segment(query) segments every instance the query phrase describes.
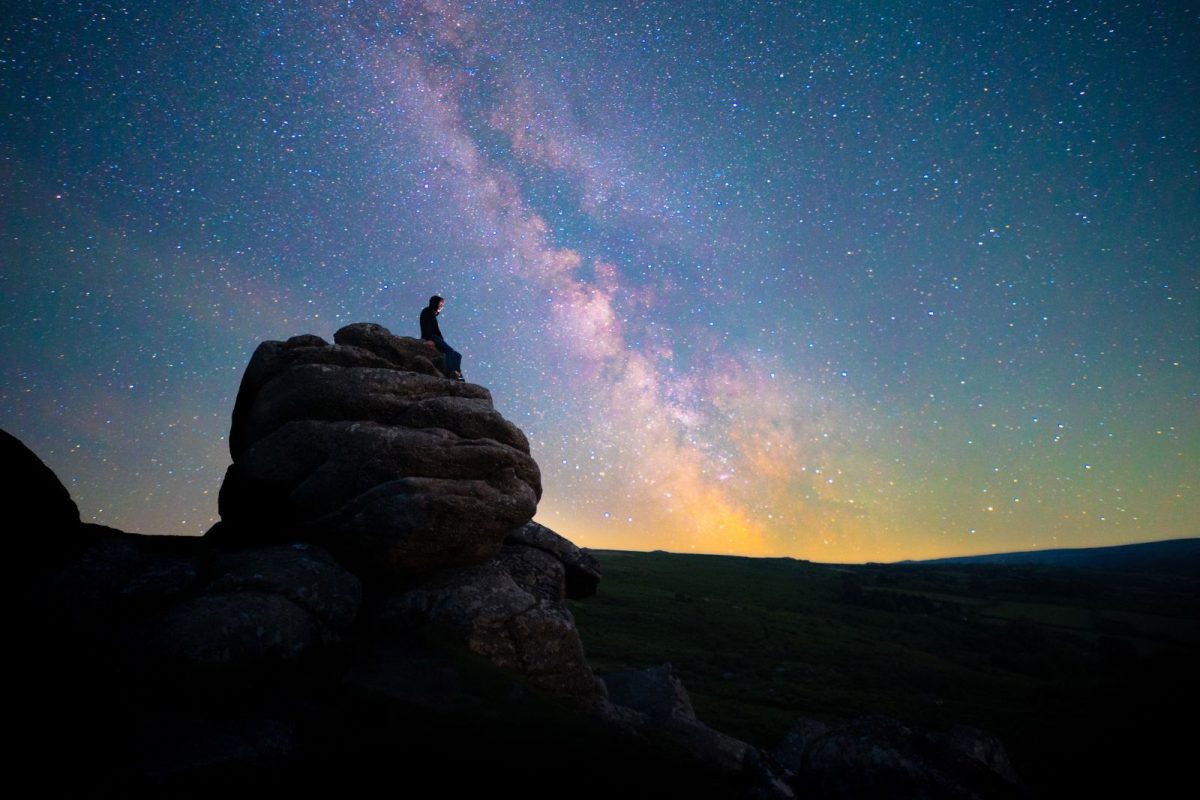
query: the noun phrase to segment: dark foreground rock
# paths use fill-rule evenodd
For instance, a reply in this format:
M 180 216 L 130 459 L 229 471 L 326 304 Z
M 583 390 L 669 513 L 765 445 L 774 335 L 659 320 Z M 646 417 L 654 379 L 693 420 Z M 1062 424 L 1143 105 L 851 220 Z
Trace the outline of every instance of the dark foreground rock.
M 65 488 L 45 463 L 19 440 L 7 432 L 0 429 L 0 464 L 4 464 L 4 474 L 0 479 L 0 502 L 7 517 L 22 516 L 37 520 L 39 524 L 67 536 L 77 529 L 80 522 L 78 509 Z M 60 537 L 28 535 L 8 539 L 10 554 L 20 564 L 38 564 L 66 545 Z
M 689 795 L 756 796 L 761 776 L 734 763 L 707 764 L 709 752 L 639 711 L 612 704 L 588 665 L 563 597 L 565 567 L 542 550 L 511 544 L 484 564 L 443 569 L 423 578 L 362 580 L 316 546 L 306 542 L 232 549 L 209 540 L 140 536 L 83 525 L 87 545 L 40 572 L 18 603 L 22 620 L 8 650 L 22 704 L 8 722 L 20 735 L 10 750 L 19 778 L 34 779 L 50 794 L 101 796 L 203 796 L 284 791 L 368 792 L 402 774 L 406 782 L 455 795 L 519 789 L 527 797 L 560 797 L 565 785 L 578 797 Z
M 877 714 L 831 727 L 813 720 L 799 720 L 773 755 L 795 775 L 794 783 L 798 793 L 831 798 L 889 797 L 924 798 L 931 800 L 1005 800 L 1028 796 L 999 741 L 983 732 L 962 725 L 942 734 L 916 728 Z
M 404 638 L 429 627 L 450 635 L 476 653 L 485 656 L 496 665 L 524 675 L 532 686 L 587 707 L 598 707 L 606 698 L 604 686 L 588 666 L 574 620 L 565 604 L 565 569 L 561 561 L 544 551 L 518 544 L 505 545 L 498 557 L 478 566 L 441 570 L 424 579 L 382 590 L 371 621 L 383 635 Z
M 688 694 L 673 666 L 667 663 L 657 667 L 626 670 L 604 676 L 612 702 L 620 707 L 632 710 L 635 715 L 633 722 L 636 727 L 668 740 L 699 765 L 727 776 L 741 776 L 752 779 L 757 797 L 792 797 L 792 792 L 786 780 L 786 771 L 769 756 L 744 742 L 710 728 L 696 717 Z

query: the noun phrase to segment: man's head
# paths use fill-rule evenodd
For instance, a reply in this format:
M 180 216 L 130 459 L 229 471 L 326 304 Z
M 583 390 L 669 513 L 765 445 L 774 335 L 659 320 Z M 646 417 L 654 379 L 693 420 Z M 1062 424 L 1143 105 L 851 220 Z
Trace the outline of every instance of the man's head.
M 443 298 L 437 295 L 432 295 L 429 302 L 429 307 L 440 311 L 443 306 L 445 302 Z

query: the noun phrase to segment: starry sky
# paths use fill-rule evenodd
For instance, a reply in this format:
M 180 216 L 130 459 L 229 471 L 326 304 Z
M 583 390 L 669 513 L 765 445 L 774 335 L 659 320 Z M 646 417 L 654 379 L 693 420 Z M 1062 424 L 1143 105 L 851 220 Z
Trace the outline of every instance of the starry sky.
M 537 518 L 583 546 L 791 557 L 856 562 L 1157 540 L 1200 534 L 1200 10 L 1181 3 L 736 2 L 300 2 L 11 2 L 0 13 L 0 426 L 22 439 L 64 480 L 87 520 L 145 533 L 201 534 L 216 521 L 230 413 L 243 369 L 258 343 L 369 320 L 411 337 L 430 294 L 447 298 L 440 327 L 464 358 L 464 370 L 529 437 L 546 485 Z

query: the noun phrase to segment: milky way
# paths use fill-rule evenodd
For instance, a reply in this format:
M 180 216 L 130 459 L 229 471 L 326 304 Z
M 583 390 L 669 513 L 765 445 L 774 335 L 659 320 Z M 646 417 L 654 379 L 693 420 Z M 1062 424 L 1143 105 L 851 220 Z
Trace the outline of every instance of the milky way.
M 463 354 L 466 377 L 491 389 L 498 409 L 527 432 L 545 479 L 538 519 L 585 546 L 792 556 L 829 561 L 884 560 L 1044 547 L 1098 545 L 1196 535 L 1200 501 L 1200 12 L 1176 4 L 1020 3 L 1009 9 L 936 3 L 683 3 L 215 2 L 5 3 L 0 48 L 0 425 L 26 442 L 65 480 L 85 519 L 141 532 L 201 534 L 217 519 L 216 496 L 228 458 L 225 435 L 241 372 L 257 343 L 369 320 L 416 337 L 418 312 L 434 292 L 447 298 L 441 329 Z

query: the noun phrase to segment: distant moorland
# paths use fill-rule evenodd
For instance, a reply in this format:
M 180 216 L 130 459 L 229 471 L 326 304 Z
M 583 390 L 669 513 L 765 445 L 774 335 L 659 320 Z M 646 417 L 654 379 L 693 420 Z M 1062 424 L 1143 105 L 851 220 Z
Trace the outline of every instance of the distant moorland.
M 938 731 L 963 723 L 998 735 L 1035 797 L 1103 788 L 1150 791 L 1183 771 L 1192 743 L 1171 731 L 1179 724 L 1189 730 L 1200 668 L 1200 572 L 1192 539 L 1190 563 L 1175 557 L 1176 570 L 1133 571 L 1055 566 L 961 563 L 847 566 L 778 559 L 597 551 L 604 573 L 598 596 L 571 604 L 592 666 L 599 672 L 670 661 L 677 668 L 701 719 L 721 730 L 770 749 L 800 716 L 835 722 L 877 712 Z

